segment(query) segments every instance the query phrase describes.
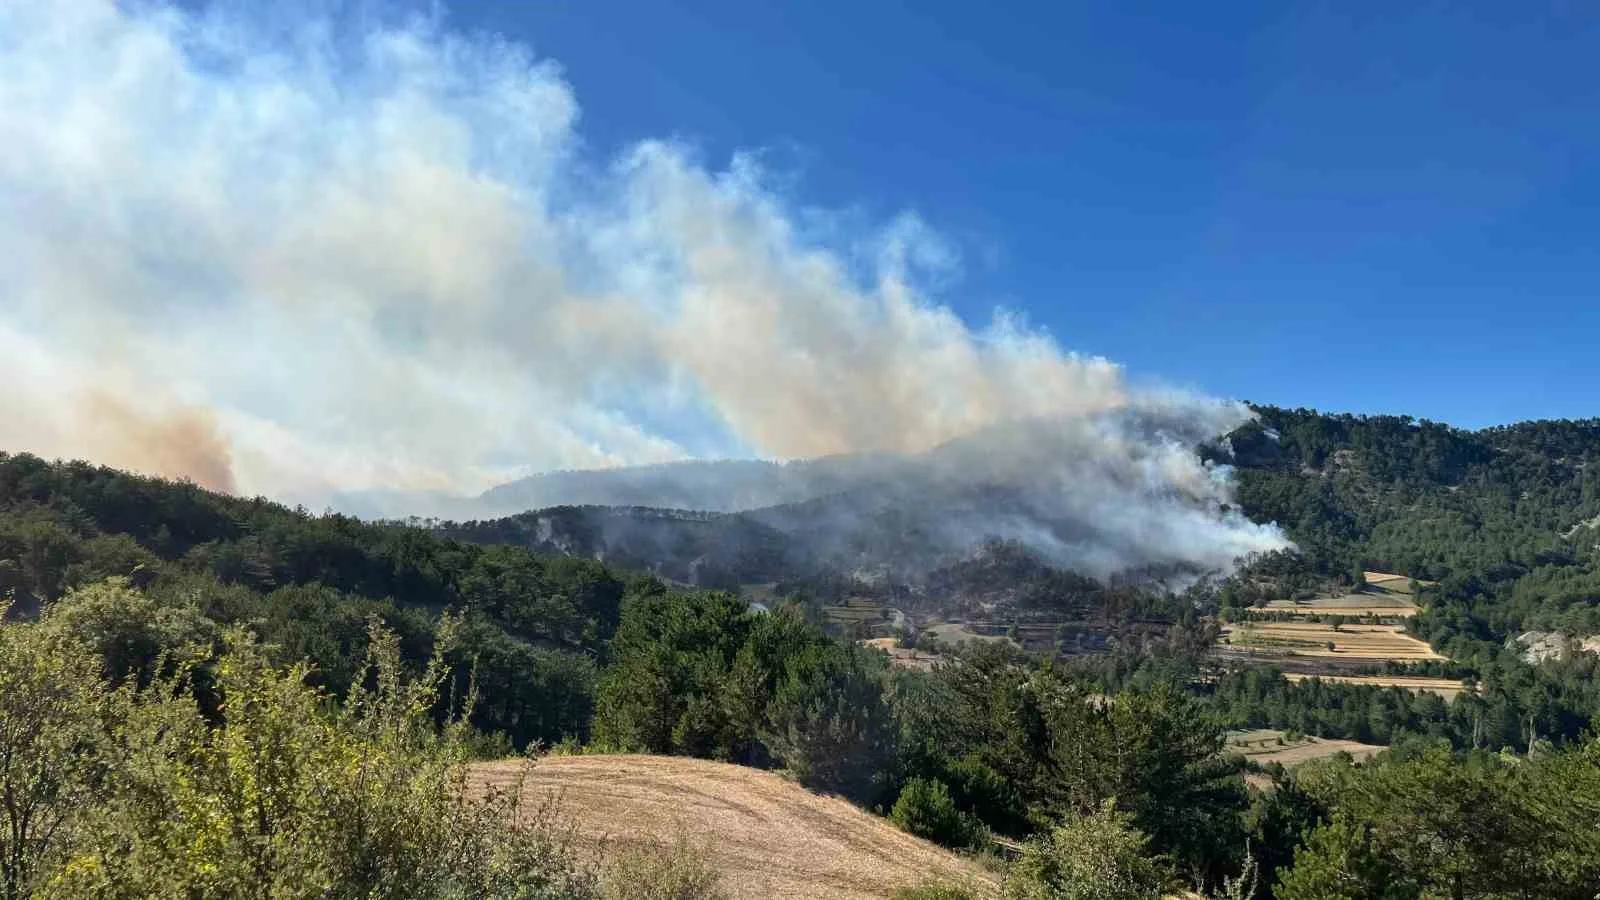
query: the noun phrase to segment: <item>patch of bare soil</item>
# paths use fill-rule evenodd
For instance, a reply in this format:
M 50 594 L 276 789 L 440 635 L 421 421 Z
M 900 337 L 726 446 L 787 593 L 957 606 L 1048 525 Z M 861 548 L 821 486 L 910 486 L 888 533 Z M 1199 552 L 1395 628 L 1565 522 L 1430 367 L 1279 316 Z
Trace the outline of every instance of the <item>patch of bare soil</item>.
M 670 846 L 680 833 L 707 848 L 731 895 L 736 898 L 883 898 L 899 888 L 934 878 L 960 882 L 969 879 L 981 889 L 993 891 L 996 880 L 975 864 L 936 845 L 907 834 L 842 799 L 814 794 L 777 774 L 735 765 L 693 759 L 634 755 L 548 757 L 535 764 L 523 790 L 527 801 L 535 804 L 555 795 L 564 814 L 574 819 L 583 847 L 597 855 L 604 846 L 644 842 Z M 524 763 L 511 760 L 474 765 L 473 776 L 478 785 L 514 786 Z

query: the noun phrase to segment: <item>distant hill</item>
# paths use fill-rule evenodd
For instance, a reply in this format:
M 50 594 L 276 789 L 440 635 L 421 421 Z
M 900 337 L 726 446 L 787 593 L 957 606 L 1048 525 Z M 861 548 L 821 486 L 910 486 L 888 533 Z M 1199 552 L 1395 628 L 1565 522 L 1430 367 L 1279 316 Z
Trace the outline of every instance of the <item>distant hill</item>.
M 460 520 L 501 517 L 529 510 L 563 506 L 604 506 L 736 512 L 800 502 L 839 492 L 892 470 L 899 464 L 892 456 L 850 455 L 784 462 L 750 459 L 696 460 L 592 470 L 567 470 L 542 473 L 499 485 L 471 498 L 436 492 L 375 491 L 347 492 L 336 497 L 335 506 L 349 513 L 371 518 L 433 517 Z
M 1225 448 L 1238 467 L 1238 501 L 1247 516 L 1282 523 L 1302 552 L 1289 569 L 1279 564 L 1274 577 L 1352 576 L 1363 570 L 1401 575 L 1424 583 L 1436 581 L 1417 627 L 1438 648 L 1456 637 L 1496 644 L 1528 628 L 1578 634 L 1600 633 L 1600 530 L 1592 526 L 1600 512 L 1600 419 L 1527 422 L 1472 432 L 1410 417 L 1333 415 L 1310 410 L 1258 407 L 1258 420 L 1229 436 Z
M 848 489 L 863 480 L 881 476 L 897 464 L 892 458 L 868 455 L 853 455 L 784 462 L 756 460 L 691 461 L 603 470 L 553 472 L 529 477 L 490 489 L 478 498 L 485 508 L 516 511 L 566 505 L 632 506 L 734 512 L 800 502 Z
M 981 547 L 998 541 L 1019 544 L 1054 568 L 1069 569 L 1100 580 L 1130 577 L 1189 579 L 1231 569 L 1238 557 L 1288 546 L 1280 531 L 1233 511 L 1225 469 L 1203 464 L 1196 451 L 1208 436 L 1197 423 L 1149 414 L 1092 420 L 1022 422 L 985 430 L 916 455 L 839 457 L 789 464 L 722 462 L 553 475 L 515 483 L 500 497 L 560 501 L 556 506 L 502 517 L 443 523 L 439 530 L 454 537 L 597 557 L 697 584 L 723 586 L 830 574 L 872 583 L 916 584 L 932 571 L 968 558 Z M 623 506 L 594 502 L 605 499 L 680 500 L 677 513 L 652 503 Z M 747 509 L 737 504 L 777 498 L 783 501 Z
M 1418 626 L 1437 643 L 1459 633 L 1503 643 L 1525 630 L 1600 634 L 1600 421 L 1531 422 L 1473 432 L 1407 417 L 1338 415 L 1260 406 L 1256 421 L 1199 450 L 1215 464 L 1232 466 L 1236 515 L 1251 523 L 1279 523 L 1302 552 L 1271 564 L 1277 573 L 1260 583 L 1276 600 L 1369 570 L 1441 583 Z M 860 465 L 848 458 L 788 464 L 718 462 L 549 476 L 508 485 L 504 496 L 555 498 L 583 486 L 591 499 L 672 495 L 706 486 L 734 485 L 706 493 L 719 504 L 789 495 L 798 499 L 749 510 L 690 513 L 641 507 L 569 506 L 443 526 L 448 536 L 600 558 L 688 583 L 724 587 L 822 577 L 848 577 L 862 584 L 950 593 L 948 571 L 965 571 L 963 591 L 1005 595 L 1014 585 L 970 577 L 982 546 L 1012 540 L 1052 571 L 1180 584 L 1207 570 L 1178 543 L 1158 546 L 1159 527 L 1204 506 L 1181 498 L 1140 524 L 1159 526 L 1153 531 L 1118 532 L 1116 504 L 1076 504 L 1074 494 L 1093 492 L 1095 481 L 1032 478 L 1030 465 L 1054 475 L 1051 447 L 1002 469 L 981 458 L 984 446 L 958 443 L 918 458 L 884 458 Z M 981 470 L 994 477 L 962 478 L 963 471 Z M 1022 580 L 1043 584 L 1051 579 L 1026 573 Z

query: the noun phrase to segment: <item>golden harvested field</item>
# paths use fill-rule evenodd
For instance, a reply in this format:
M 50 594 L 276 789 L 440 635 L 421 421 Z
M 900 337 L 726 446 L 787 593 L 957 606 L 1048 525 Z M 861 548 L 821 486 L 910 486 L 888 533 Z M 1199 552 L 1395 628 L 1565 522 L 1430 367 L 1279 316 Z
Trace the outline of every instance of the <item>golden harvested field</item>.
M 972 883 L 987 893 L 995 893 L 995 879 L 973 863 L 931 843 L 899 831 L 886 820 L 864 812 L 841 799 L 813 794 L 777 774 L 734 765 L 692 759 L 631 755 L 548 757 L 535 764 L 523 791 L 531 803 L 555 795 L 563 812 L 574 819 L 582 845 L 597 854 L 606 843 L 650 842 L 670 845 L 680 833 L 696 844 L 706 844 L 732 898 L 881 898 L 931 877 Z M 510 760 L 476 765 L 472 774 L 478 785 L 514 786 L 523 762 Z
M 1399 625 L 1344 624 L 1337 629 L 1331 624 L 1292 622 L 1252 622 L 1224 626 L 1221 641 L 1228 648 L 1267 656 L 1278 655 L 1330 658 L 1415 661 L 1445 659 L 1424 642 L 1403 633 Z
M 1420 692 L 1429 692 L 1439 695 L 1448 702 L 1465 691 L 1460 680 L 1417 676 L 1369 675 L 1318 675 L 1285 672 L 1284 677 L 1291 682 L 1300 682 L 1315 677 L 1327 681 L 1354 684 L 1364 684 L 1382 687 L 1397 687 Z
M 1411 586 L 1412 579 L 1404 575 L 1371 571 L 1364 571 L 1363 576 L 1368 585 L 1382 591 L 1407 594 L 1412 593 Z M 1437 582 L 1417 579 L 1417 584 L 1423 587 L 1437 587 Z

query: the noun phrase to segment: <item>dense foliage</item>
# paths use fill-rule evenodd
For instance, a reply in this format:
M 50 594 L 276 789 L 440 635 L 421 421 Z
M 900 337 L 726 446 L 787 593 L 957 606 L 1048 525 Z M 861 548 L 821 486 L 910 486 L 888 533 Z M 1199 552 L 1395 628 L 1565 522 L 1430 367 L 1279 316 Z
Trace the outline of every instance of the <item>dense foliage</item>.
M 362 672 L 340 706 L 307 682 L 305 665 L 277 667 L 248 632 L 234 627 L 204 635 L 166 624 L 202 620 L 196 608 L 160 605 L 137 625 L 120 629 L 93 611 L 123 604 L 149 612 L 152 602 L 115 581 L 66 595 L 37 623 L 0 623 L 0 890 L 2 898 L 263 897 L 288 898 L 599 898 L 592 876 L 576 865 L 557 821 L 545 810 L 525 809 L 518 794 L 475 796 L 466 786 L 470 731 L 453 715 L 440 727 L 431 716 L 449 671 L 442 654 L 433 655 L 415 680 L 402 675 L 398 637 L 373 625 Z M 130 676 L 139 663 L 105 653 L 127 635 L 160 648 L 143 685 Z M 447 619 L 440 635 L 448 643 L 453 626 Z
M 502 733 L 517 746 L 587 736 L 596 673 L 630 587 L 628 580 L 593 560 L 540 556 L 511 547 L 487 547 L 439 538 L 420 529 L 367 523 L 334 514 L 317 516 L 258 499 L 240 499 L 82 463 L 49 463 L 27 455 L 0 455 L 0 596 L 9 596 L 19 612 L 34 612 L 72 588 L 112 576 L 127 576 L 147 594 L 177 608 L 191 602 L 200 616 L 221 624 L 247 623 L 283 662 L 309 661 L 316 683 L 338 694 L 348 689 L 366 651 L 368 617 L 378 616 L 399 634 L 407 664 L 418 667 L 426 660 L 439 612 L 453 608 L 464 618 L 451 652 L 452 681 L 459 690 L 475 675 L 482 701 L 473 714 L 477 728 Z M 149 647 L 128 649 L 148 657 Z
M 1423 609 L 1409 627 L 1452 661 L 1442 675 L 1472 678 L 1478 687 L 1447 706 L 1426 695 L 1334 684 L 1291 686 L 1253 672 L 1226 678 L 1218 691 L 1234 722 L 1295 728 L 1314 734 L 1386 742 L 1405 733 L 1447 737 L 1455 746 L 1526 749 L 1537 740 L 1574 740 L 1600 718 L 1600 654 L 1570 653 L 1534 664 L 1517 638 L 1527 632 L 1554 632 L 1577 637 L 1600 632 L 1600 420 L 1534 422 L 1473 432 L 1404 417 L 1363 417 L 1258 407 L 1259 419 L 1227 439 L 1238 471 L 1239 501 L 1251 518 L 1280 522 L 1297 543 L 1298 552 L 1258 559 L 1217 591 L 1222 608 L 1304 595 L 1365 570 L 1395 572 L 1439 584 L 1422 591 Z
M 1302 570 L 1327 575 L 1367 568 L 1442 582 L 1419 628 L 1444 645 L 1457 638 L 1497 641 L 1517 630 L 1564 630 L 1577 633 L 1600 632 L 1600 420 L 1531 422 L 1473 433 L 1406 417 L 1362 417 L 1259 407 L 1259 420 L 1229 437 L 1239 467 L 1239 501 L 1250 517 L 1284 524 L 1301 549 L 1297 559 Z
M 0 633 L 0 698 L 9 725 L 3 776 L 29 821 L 0 847 L 7 896 L 144 896 L 134 878 L 207 896 L 300 895 L 284 886 L 300 875 L 323 896 L 388 896 L 344 889 L 413 867 L 415 896 L 588 896 L 606 887 L 573 868 L 549 829 L 514 832 L 492 825 L 518 813 L 466 803 L 460 767 L 470 753 L 562 741 L 590 749 L 682 754 L 789 770 L 804 783 L 878 810 L 908 830 L 958 848 L 1022 841 L 1005 888 L 1012 896 L 1150 897 L 1185 886 L 1253 897 L 1593 897 L 1599 889 L 1600 747 L 1587 731 L 1600 710 L 1594 654 L 1531 663 L 1513 639 L 1524 630 L 1600 633 L 1595 423 L 1543 423 L 1471 434 L 1424 422 L 1261 409 L 1261 420 L 1229 438 L 1246 513 L 1285 524 L 1301 551 L 1252 560 L 1239 576 L 1170 594 L 1048 570 L 1000 545 L 934 575 L 1020 617 L 1045 606 L 1113 628 L 1112 652 L 1044 661 L 995 645 L 966 647 L 929 672 L 890 668 L 884 654 L 826 634 L 809 604 L 784 602 L 763 613 L 722 591 L 686 591 L 589 560 L 472 543 L 428 529 L 309 513 L 79 464 L 0 455 L 0 587 L 15 607 Z M 1317 681 L 1290 684 L 1269 668 L 1217 672 L 1208 660 L 1214 613 L 1349 583 L 1362 568 L 1395 571 L 1429 582 L 1416 631 L 1451 657 L 1428 672 L 1474 682 L 1459 698 Z M 1396 745 L 1367 765 L 1338 760 L 1273 774 L 1272 791 L 1251 791 L 1223 744 L 1225 727 L 1266 726 Z M 692 862 L 658 878 L 699 892 L 710 876 Z M 961 886 L 926 886 L 925 896 L 963 896 Z

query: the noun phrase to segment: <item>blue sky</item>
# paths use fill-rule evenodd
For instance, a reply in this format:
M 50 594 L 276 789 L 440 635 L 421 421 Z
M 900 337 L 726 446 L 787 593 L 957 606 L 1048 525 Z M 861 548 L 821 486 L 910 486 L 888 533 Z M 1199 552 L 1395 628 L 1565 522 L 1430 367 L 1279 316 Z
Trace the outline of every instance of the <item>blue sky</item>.
M 644 137 L 677 136 L 718 167 L 736 150 L 760 149 L 797 204 L 854 211 L 875 220 L 912 209 L 960 251 L 961 280 L 939 298 L 976 323 L 998 304 L 1019 310 L 1069 348 L 1125 363 L 1132 373 L 1250 400 L 1342 410 L 1409 413 L 1467 425 L 1600 413 L 1600 156 L 1600 9 L 1585 3 L 1081 4 L 650 2 L 580 0 L 511 4 L 457 0 L 446 12 L 451 26 L 497 33 L 559 62 L 583 105 L 578 133 L 600 158 Z
M 1231 399 L 1423 416 L 1467 426 L 1600 413 L 1599 310 L 1600 7 L 1509 4 L 1148 5 L 806 4 L 431 0 L 56 0 L 0 6 L 0 354 L 14 390 L 0 394 L 0 447 L 97 461 L 316 506 L 342 491 L 374 489 L 469 494 L 535 471 L 736 456 L 789 459 L 853 452 L 915 453 L 1016 420 L 1051 420 L 1079 438 L 1121 411 L 1160 416 L 1184 437 L 1225 433 L 1246 415 Z

